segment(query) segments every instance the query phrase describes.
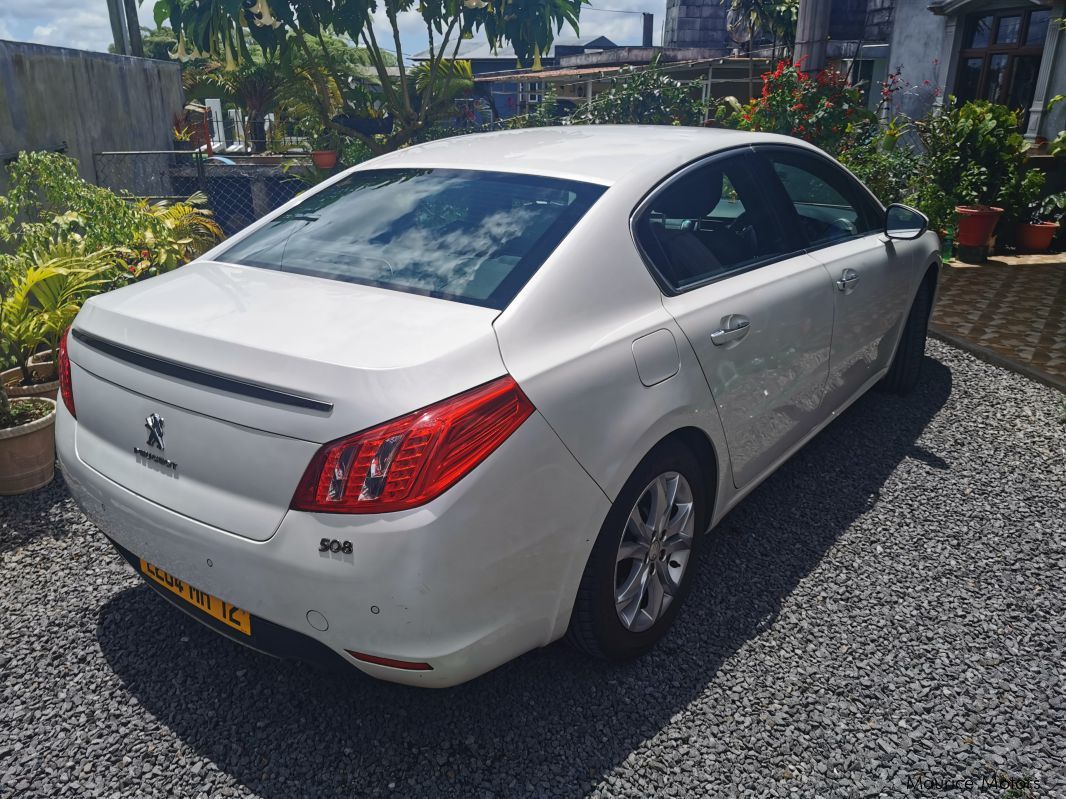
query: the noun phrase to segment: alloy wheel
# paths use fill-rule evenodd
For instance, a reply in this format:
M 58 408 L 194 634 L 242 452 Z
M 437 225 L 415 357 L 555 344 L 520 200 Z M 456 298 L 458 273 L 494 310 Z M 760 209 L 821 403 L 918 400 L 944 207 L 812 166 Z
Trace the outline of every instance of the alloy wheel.
M 679 592 L 683 576 L 690 556 L 695 526 L 695 516 L 692 490 L 686 478 L 678 472 L 670 471 L 658 476 L 644 489 L 628 516 L 617 550 L 615 576 L 615 606 L 618 617 L 626 629 L 632 632 L 642 632 L 653 626 L 663 615 Z

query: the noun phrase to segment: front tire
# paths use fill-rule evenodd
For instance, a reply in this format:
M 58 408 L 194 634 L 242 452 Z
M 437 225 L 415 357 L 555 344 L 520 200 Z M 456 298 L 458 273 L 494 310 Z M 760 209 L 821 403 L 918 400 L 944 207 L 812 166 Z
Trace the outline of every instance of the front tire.
M 593 656 L 612 661 L 626 661 L 646 653 L 669 630 L 691 585 L 695 564 L 695 546 L 707 518 L 707 480 L 695 456 L 681 445 L 665 446 L 646 457 L 619 493 L 602 526 L 583 574 L 567 636 L 576 647 Z
M 931 313 L 933 300 L 933 283 L 928 279 L 924 279 L 912 304 L 893 360 L 888 372 L 879 385 L 882 390 L 897 394 L 906 394 L 913 390 L 919 379 L 924 358 L 928 324 Z

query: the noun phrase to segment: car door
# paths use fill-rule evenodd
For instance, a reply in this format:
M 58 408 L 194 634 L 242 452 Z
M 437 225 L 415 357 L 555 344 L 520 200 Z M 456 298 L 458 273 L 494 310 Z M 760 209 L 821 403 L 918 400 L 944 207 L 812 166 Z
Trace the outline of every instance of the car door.
M 807 252 L 825 266 L 834 281 L 834 321 L 826 402 L 835 409 L 855 395 L 873 376 L 888 366 L 899 328 L 906 313 L 906 291 L 900 288 L 910 284 L 910 249 L 897 246 L 884 235 L 884 211 L 864 187 L 832 160 L 815 152 L 796 147 L 768 146 L 754 148 L 763 160 L 767 183 L 782 202 L 781 214 L 791 215 L 807 241 Z
M 805 252 L 795 230 L 788 227 L 772 209 L 753 170 L 754 157 L 748 149 L 705 160 L 676 174 L 640 206 L 633 222 L 638 243 L 664 291 L 663 303 L 685 333 L 703 369 L 725 430 L 735 486 L 744 487 L 799 443 L 822 418 L 832 330 L 833 284 L 824 266 Z

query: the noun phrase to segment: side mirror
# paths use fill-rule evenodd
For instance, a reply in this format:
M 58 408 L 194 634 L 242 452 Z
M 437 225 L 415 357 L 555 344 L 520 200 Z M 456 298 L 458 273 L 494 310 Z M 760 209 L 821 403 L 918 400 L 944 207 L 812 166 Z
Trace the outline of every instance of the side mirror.
M 928 218 L 918 211 L 907 206 L 897 203 L 893 203 L 887 207 L 885 214 L 884 234 L 892 239 L 911 240 L 919 238 L 928 228 Z

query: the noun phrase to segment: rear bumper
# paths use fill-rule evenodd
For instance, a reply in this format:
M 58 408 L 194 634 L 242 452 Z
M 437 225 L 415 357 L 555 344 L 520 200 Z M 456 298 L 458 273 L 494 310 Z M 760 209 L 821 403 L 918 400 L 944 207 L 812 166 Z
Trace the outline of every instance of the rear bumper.
M 228 533 L 172 511 L 131 492 L 92 469 L 79 458 L 76 439 L 77 422 L 60 407 L 56 427 L 57 450 L 63 474 L 75 499 L 134 566 L 141 557 L 192 585 L 251 612 L 253 635 L 276 626 L 297 635 L 270 634 L 287 644 L 280 648 L 208 625 L 238 641 L 273 654 L 319 660 L 313 640 L 375 678 L 441 688 L 469 680 L 533 648 L 549 643 L 565 633 L 580 575 L 610 503 L 537 413 L 472 473 L 437 500 L 410 512 L 354 516 L 289 512 L 272 538 L 260 542 Z M 431 671 L 411 671 L 354 660 L 348 650 L 385 658 L 431 664 Z M 322 538 L 352 541 L 352 554 L 318 552 Z M 328 622 L 327 630 L 315 629 L 307 618 L 313 610 Z

